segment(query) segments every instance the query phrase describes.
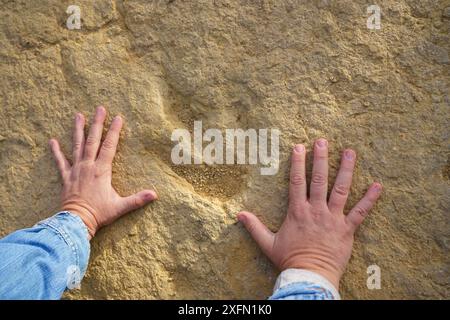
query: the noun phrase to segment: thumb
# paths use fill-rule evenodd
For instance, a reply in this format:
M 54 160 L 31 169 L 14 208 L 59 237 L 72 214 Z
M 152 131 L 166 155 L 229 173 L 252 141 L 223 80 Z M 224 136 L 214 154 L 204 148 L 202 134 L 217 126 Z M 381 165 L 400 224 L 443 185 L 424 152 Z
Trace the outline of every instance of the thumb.
M 237 217 L 240 222 L 244 224 L 245 227 L 252 237 L 256 242 L 264 253 L 269 256 L 272 252 L 272 249 L 275 235 L 252 213 L 244 211 L 238 213 Z
M 158 198 L 158 197 L 155 191 L 151 190 L 144 190 L 135 194 L 125 197 L 121 198 L 121 213 L 123 214 L 140 208 L 152 201 Z

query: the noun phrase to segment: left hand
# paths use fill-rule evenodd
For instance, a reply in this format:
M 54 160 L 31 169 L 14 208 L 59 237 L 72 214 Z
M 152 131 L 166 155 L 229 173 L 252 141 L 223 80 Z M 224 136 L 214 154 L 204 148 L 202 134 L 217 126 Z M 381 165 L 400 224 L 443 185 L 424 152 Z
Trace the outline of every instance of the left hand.
M 152 190 L 144 190 L 128 197 L 121 197 L 112 186 L 112 162 L 116 152 L 119 136 L 123 123 L 122 119 L 119 115 L 114 118 L 102 144 L 101 141 L 104 121 L 106 117 L 106 109 L 98 106 L 86 141 L 84 135 L 85 117 L 79 112 L 75 118 L 75 127 L 73 135 L 73 161 L 71 165 L 62 152 L 57 139 L 51 139 L 49 143 L 63 181 L 63 188 L 61 194 L 61 209 L 79 215 L 88 228 L 90 239 L 95 235 L 99 228 L 113 222 L 124 214 L 141 207 L 157 198 L 157 194 Z

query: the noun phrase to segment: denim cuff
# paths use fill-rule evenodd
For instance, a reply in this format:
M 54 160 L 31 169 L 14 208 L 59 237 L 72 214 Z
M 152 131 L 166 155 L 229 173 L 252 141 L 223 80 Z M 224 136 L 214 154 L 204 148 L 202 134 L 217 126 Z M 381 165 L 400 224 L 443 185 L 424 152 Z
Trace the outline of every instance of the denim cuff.
M 86 271 L 88 264 L 90 252 L 90 244 L 88 238 L 88 229 L 80 217 L 67 211 L 62 211 L 49 218 L 45 219 L 37 224 L 48 227 L 56 232 L 67 244 L 71 249 L 75 264 L 69 267 L 67 271 L 68 281 L 68 288 L 71 289 L 78 287 Z

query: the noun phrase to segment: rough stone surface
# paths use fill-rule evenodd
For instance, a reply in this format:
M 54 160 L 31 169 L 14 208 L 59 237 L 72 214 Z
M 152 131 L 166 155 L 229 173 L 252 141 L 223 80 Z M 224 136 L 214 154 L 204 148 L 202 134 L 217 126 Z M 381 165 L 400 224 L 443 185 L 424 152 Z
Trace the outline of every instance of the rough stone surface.
M 89 270 L 80 290 L 67 294 L 67 298 L 266 298 L 270 293 L 277 273 L 234 217 L 240 208 L 254 211 L 275 231 L 281 223 L 286 212 L 289 154 L 294 143 L 310 143 L 317 137 L 327 137 L 331 143 L 332 175 L 337 171 L 339 151 L 346 146 L 357 150 L 359 158 L 349 206 L 355 203 L 372 180 L 381 181 L 386 189 L 381 200 L 357 234 L 354 253 L 341 287 L 343 298 L 449 298 L 449 219 L 450 205 L 449 110 L 449 0 L 377 0 L 382 10 L 382 30 L 367 30 L 367 0 L 319 1 L 232 0 L 171 1 L 0 0 L 0 88 L 1 92 L 0 143 L 0 236 L 35 223 L 57 210 L 60 181 L 46 144 L 50 137 L 59 137 L 68 155 L 74 111 L 80 110 L 89 116 L 97 105 L 104 104 L 112 115 L 120 113 L 127 119 L 114 169 L 114 184 L 124 195 L 154 185 L 161 199 L 103 229 L 93 241 Z M 281 130 L 281 166 L 277 176 L 261 176 L 256 166 L 175 167 L 170 163 L 171 133 L 175 128 L 192 128 L 192 120 L 202 120 L 205 128 L 277 128 Z M 68 31 L 65 26 L 67 5 L 81 6 L 82 30 Z M 382 290 L 366 289 L 366 268 L 375 263 L 382 269 Z

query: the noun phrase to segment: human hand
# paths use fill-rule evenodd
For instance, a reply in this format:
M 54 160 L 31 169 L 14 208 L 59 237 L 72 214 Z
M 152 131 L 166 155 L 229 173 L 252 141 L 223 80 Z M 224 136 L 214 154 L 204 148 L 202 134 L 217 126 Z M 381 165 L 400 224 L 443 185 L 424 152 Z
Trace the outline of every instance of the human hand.
M 328 165 L 328 142 L 324 139 L 318 139 L 315 143 L 313 165 L 309 200 L 307 196 L 307 186 L 305 172 L 305 159 L 306 151 L 303 145 L 296 145 L 292 154 L 291 164 L 289 194 L 289 205 L 287 215 L 279 231 L 275 233 L 271 232 L 254 214 L 244 211 L 239 213 L 238 217 L 262 250 L 281 271 L 290 268 L 306 269 L 322 275 L 327 279 L 338 289 L 340 279 L 350 258 L 355 232 L 379 197 L 381 193 L 382 187 L 379 183 L 373 183 L 365 195 L 347 215 L 343 213 L 350 189 L 356 158 L 356 153 L 352 150 L 348 149 L 343 152 L 340 168 L 333 188 L 327 203 Z
M 116 152 L 119 136 L 123 122 L 121 117 L 117 116 L 113 119 L 109 130 L 102 144 L 101 141 L 104 121 L 106 117 L 106 109 L 98 106 L 87 139 L 84 135 L 85 117 L 80 113 L 76 114 L 73 136 L 73 160 L 72 166 L 62 152 L 57 139 L 51 139 L 49 143 L 63 182 L 63 188 L 61 194 L 61 207 L 63 211 L 68 211 L 79 216 L 87 226 L 90 239 L 94 236 L 98 229 L 113 222 L 124 214 L 141 207 L 157 198 L 157 194 L 151 190 L 144 190 L 128 197 L 122 197 L 116 192 L 111 183 L 112 175 L 112 162 Z

